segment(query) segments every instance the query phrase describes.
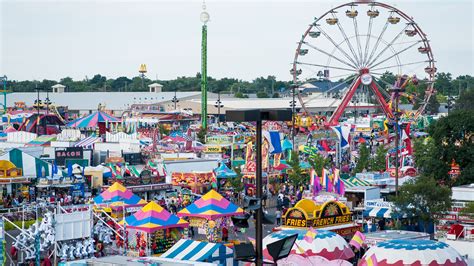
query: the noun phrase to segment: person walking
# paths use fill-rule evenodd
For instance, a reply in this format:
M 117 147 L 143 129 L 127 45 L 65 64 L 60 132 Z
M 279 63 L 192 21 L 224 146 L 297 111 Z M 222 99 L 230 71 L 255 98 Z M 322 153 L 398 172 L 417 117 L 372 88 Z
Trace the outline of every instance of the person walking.
M 275 212 L 276 222 L 278 226 L 281 225 L 281 221 L 282 213 L 278 208 Z

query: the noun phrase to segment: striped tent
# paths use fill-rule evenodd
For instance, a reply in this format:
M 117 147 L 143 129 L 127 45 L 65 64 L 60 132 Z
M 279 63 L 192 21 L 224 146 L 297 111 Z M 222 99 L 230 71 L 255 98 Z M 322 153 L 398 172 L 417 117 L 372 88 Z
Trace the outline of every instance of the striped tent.
M 56 140 L 56 136 L 54 135 L 42 135 L 31 141 L 26 144 L 28 146 L 50 146 L 51 142 L 52 141 Z
M 346 179 L 342 178 L 341 179 L 344 184 L 346 189 L 360 186 L 371 186 L 371 183 L 368 182 L 360 179 L 354 176 Z
M 236 215 L 243 214 L 243 209 L 232 203 L 226 199 L 221 195 L 213 189 L 207 193 L 190 205 L 178 212 L 178 217 L 199 217 L 209 219 L 214 219 L 219 217 L 232 216 Z
M 68 123 L 67 125 L 68 127 L 79 128 L 95 128 L 97 127 L 99 123 L 117 123 L 122 121 L 119 118 L 112 116 L 106 113 L 101 111 L 97 111 L 97 112 L 91 114 L 87 116 L 79 118 Z
M 115 183 L 106 190 L 99 195 L 93 199 L 96 204 L 102 204 L 121 205 L 125 204 L 128 205 L 142 205 L 146 204 L 146 201 L 142 199 L 138 196 L 133 193 L 125 187 L 116 181 Z
M 101 137 L 97 137 L 94 135 L 92 135 L 88 137 L 81 140 L 74 144 L 75 147 L 82 147 L 88 149 L 93 149 L 96 142 L 102 142 L 102 138 Z
M 170 213 L 162 207 L 153 201 L 151 201 L 140 210 L 132 215 L 125 218 L 125 222 L 127 223 L 127 227 L 136 229 L 144 231 L 148 233 L 152 233 L 158 230 L 169 228 L 188 227 L 189 223 L 184 220 L 179 218 L 175 215 Z
M 23 172 L 23 177 L 36 178 L 51 176 L 52 170 L 52 164 L 26 153 L 18 149 L 14 148 L 0 156 L 0 160 L 4 160 L 12 162 L 17 168 L 21 168 Z
M 222 244 L 205 242 L 190 240 L 181 239 L 166 252 L 159 257 L 180 260 L 184 260 L 200 262 L 209 262 L 216 263 L 220 265 L 233 266 L 237 266 L 238 262 L 233 260 L 233 250 L 227 247 Z

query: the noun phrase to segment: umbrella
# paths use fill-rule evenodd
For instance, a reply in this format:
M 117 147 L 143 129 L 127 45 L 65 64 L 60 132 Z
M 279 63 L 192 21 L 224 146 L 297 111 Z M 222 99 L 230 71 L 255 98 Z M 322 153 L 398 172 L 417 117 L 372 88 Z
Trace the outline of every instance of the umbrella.
M 188 227 L 189 223 L 179 218 L 175 215 L 170 213 L 162 207 L 153 201 L 151 201 L 140 210 L 132 215 L 125 218 L 125 220 L 127 227 L 144 231 L 148 233 L 152 233 L 158 230 L 169 228 L 182 227 Z
M 81 128 L 94 128 L 98 126 L 98 123 L 109 123 L 120 122 L 121 120 L 104 112 L 100 111 L 91 114 L 87 116 L 79 118 L 68 123 L 67 125 L 68 127 Z
M 103 204 L 107 203 L 114 204 L 114 203 L 121 204 L 133 205 L 138 204 L 146 204 L 146 201 L 134 194 L 129 190 L 119 183 L 115 181 L 115 183 L 102 193 L 98 196 L 93 199 L 96 204 Z
M 274 167 L 275 170 L 277 170 L 281 171 L 286 169 L 289 168 L 289 165 L 282 163 L 278 164 L 280 165 Z
M 220 166 L 214 170 L 217 178 L 232 178 L 237 177 L 237 173 L 229 168 L 223 163 Z
M 239 207 L 226 199 L 221 195 L 213 189 L 207 193 L 197 200 L 192 204 L 178 212 L 178 217 L 199 217 L 209 219 L 214 219 L 219 217 L 232 216 L 236 215 L 243 214 L 243 210 Z
M 390 241 L 379 242 L 368 250 L 362 259 L 363 262 L 369 259 L 376 259 L 377 263 L 376 265 L 382 266 L 411 265 L 445 266 L 467 266 L 466 262 L 457 251 L 446 243 L 429 240 L 419 239 L 395 239 Z
M 275 242 L 291 235 L 298 234 L 297 240 L 291 250 L 290 254 L 301 254 L 306 257 L 315 256 L 320 256 L 329 260 L 340 259 L 344 260 L 352 258 L 355 255 L 345 240 L 339 235 L 331 231 L 311 229 L 285 229 L 266 236 L 263 240 L 263 247 L 265 247 L 269 244 Z M 266 259 L 271 259 L 267 249 L 264 249 L 263 254 Z

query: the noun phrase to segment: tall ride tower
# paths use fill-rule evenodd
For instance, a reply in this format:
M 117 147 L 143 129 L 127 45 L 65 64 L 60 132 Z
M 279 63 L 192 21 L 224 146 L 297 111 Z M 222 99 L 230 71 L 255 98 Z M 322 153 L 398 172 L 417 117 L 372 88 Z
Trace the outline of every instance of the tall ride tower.
M 203 10 L 200 15 L 200 19 L 203 24 L 202 29 L 201 64 L 201 91 L 202 95 L 201 100 L 202 104 L 201 108 L 201 112 L 202 128 L 207 130 L 207 26 L 206 24 L 209 20 L 210 15 L 206 11 L 206 6 L 204 1 L 202 7 Z

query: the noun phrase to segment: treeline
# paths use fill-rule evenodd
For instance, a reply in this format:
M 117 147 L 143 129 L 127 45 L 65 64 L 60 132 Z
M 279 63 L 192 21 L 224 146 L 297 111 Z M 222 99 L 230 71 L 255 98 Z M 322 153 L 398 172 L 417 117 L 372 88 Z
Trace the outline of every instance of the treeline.
M 59 80 L 26 81 L 8 81 L 7 89 L 16 92 L 34 92 L 36 87 L 45 88 L 50 88 L 55 84 L 60 83 L 65 86 L 67 91 L 72 92 L 97 91 L 125 92 L 126 91 L 148 91 L 148 85 L 156 82 L 162 84 L 164 91 L 200 91 L 201 87 L 201 76 L 198 72 L 195 77 L 178 77 L 172 80 L 152 80 L 146 77 L 142 79 L 140 76 L 130 78 L 122 76 L 114 79 L 98 74 L 94 75 L 91 79 L 86 78 L 82 80 L 74 80 L 70 77 L 66 77 Z M 280 97 L 282 93 L 288 90 L 293 82 L 287 81 L 278 81 L 275 76 L 268 76 L 266 77 L 259 77 L 251 81 L 246 81 L 234 78 L 226 78 L 216 79 L 208 76 L 208 91 L 213 92 L 226 92 L 242 98 L 248 97 L 248 94 L 257 94 L 257 97 Z M 437 91 L 437 97 L 433 101 L 445 103 L 447 96 L 459 96 L 463 91 L 474 87 L 474 77 L 467 75 L 463 75 L 453 78 L 451 73 L 440 72 L 436 76 L 435 87 Z M 417 93 L 417 98 L 422 100 L 427 84 L 421 83 L 416 87 L 409 87 L 407 91 Z M 381 85 L 393 84 L 396 78 L 393 73 L 387 72 L 380 78 L 386 83 Z
M 163 85 L 163 91 L 201 91 L 201 76 L 198 72 L 195 77 L 178 77 L 172 80 L 152 80 L 146 77 L 142 79 L 140 76 L 130 78 L 122 76 L 114 79 L 98 74 L 94 75 L 91 79 L 86 78 L 82 80 L 74 80 L 70 77 L 66 77 L 59 80 L 26 81 L 8 81 L 7 85 L 7 89 L 15 92 L 34 92 L 36 87 L 43 88 L 49 88 L 58 83 L 66 86 L 66 91 L 71 92 L 101 91 L 120 92 L 148 91 L 148 85 L 156 82 Z M 208 76 L 208 91 L 213 92 L 227 92 L 235 95 L 238 97 L 245 97 L 249 94 L 257 94 L 258 97 L 279 97 L 279 93 L 286 90 L 291 83 L 284 81 L 278 81 L 275 76 L 269 76 L 267 77 L 259 77 L 250 82 L 232 78 L 228 78 L 216 79 Z

